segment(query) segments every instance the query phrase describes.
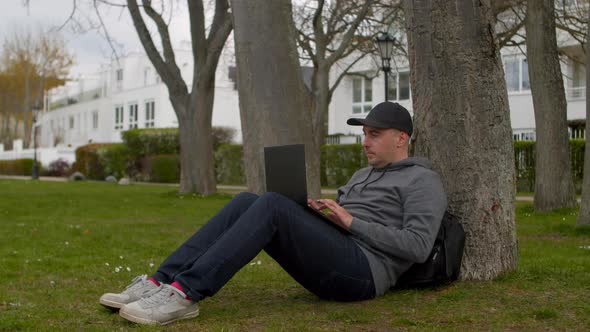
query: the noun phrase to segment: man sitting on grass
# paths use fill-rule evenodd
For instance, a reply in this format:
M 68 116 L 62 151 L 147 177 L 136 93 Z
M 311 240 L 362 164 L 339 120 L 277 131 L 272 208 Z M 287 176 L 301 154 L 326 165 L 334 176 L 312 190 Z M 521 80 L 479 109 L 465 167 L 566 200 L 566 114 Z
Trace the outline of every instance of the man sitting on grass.
M 340 301 L 356 301 L 370 299 L 383 294 L 395 284 L 398 277 L 414 263 L 426 260 L 433 246 L 447 203 L 441 180 L 424 158 L 408 158 L 408 147 L 413 128 L 410 113 L 398 103 L 384 102 L 374 107 L 365 119 L 348 119 L 347 124 L 363 127 L 364 136 L 363 147 L 370 166 L 357 171 L 345 186 L 338 188 L 337 199 L 307 200 L 314 209 L 328 210 L 327 215 L 337 227 L 331 225 L 293 201 L 279 194 L 270 192 L 260 196 L 250 193 L 239 193 L 208 222 L 166 259 L 151 277 L 139 276 L 120 294 L 106 293 L 100 299 L 100 304 L 119 312 L 124 319 L 143 324 L 164 324 L 198 315 L 198 302 L 216 293 L 244 266 L 264 250 L 284 268 L 294 279 L 311 292 L 324 299 Z

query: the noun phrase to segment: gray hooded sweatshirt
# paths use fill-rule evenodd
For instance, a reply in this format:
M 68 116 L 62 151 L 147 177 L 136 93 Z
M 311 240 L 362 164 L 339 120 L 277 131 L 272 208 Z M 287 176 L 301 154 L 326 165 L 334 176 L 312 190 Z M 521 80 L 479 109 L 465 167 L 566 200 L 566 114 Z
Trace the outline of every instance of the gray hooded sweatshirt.
M 355 240 L 367 257 L 372 273 L 377 296 L 384 294 L 388 289 L 394 286 L 398 278 L 415 262 L 421 263 L 427 259 L 434 243 L 441 221 L 447 206 L 447 200 L 440 177 L 431 168 L 431 164 L 427 159 L 412 157 L 388 165 L 382 168 L 367 167 L 356 172 L 345 186 L 339 187 L 336 201 L 354 217 L 349 230 Z

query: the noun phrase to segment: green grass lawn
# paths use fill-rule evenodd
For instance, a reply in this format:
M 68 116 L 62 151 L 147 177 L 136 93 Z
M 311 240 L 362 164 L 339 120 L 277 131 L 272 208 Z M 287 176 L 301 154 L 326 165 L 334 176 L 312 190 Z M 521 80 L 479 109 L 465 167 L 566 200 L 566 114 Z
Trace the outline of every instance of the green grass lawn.
M 152 272 L 165 257 L 221 208 L 231 198 L 222 194 L 206 198 L 190 195 L 179 197 L 171 186 L 122 186 L 104 183 L 62 183 L 0 180 L 0 331 L 25 330 L 158 330 L 162 328 L 139 326 L 129 323 L 99 305 L 98 298 L 106 291 L 120 291 L 135 275 Z M 520 256 L 518 271 L 506 274 L 492 282 L 458 282 L 450 286 L 432 290 L 411 290 L 391 292 L 378 299 L 357 303 L 337 303 L 320 300 L 301 287 L 264 253 L 255 259 L 262 264 L 247 265 L 215 297 L 203 300 L 199 318 L 170 325 L 165 329 L 182 331 L 205 330 L 221 331 L 256 330 L 371 330 L 429 331 L 514 330 L 530 331 L 547 330 L 590 330 L 590 228 L 575 228 L 576 211 L 567 210 L 546 214 L 536 214 L 529 203 L 518 203 L 517 221 Z

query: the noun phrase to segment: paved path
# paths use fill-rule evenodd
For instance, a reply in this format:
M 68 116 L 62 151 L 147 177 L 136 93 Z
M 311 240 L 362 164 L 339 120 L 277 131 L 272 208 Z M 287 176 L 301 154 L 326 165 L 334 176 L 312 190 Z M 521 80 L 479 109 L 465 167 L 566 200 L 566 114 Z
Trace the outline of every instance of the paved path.
M 234 193 L 247 190 L 247 186 L 223 185 L 218 185 L 217 187 L 220 192 L 227 192 Z M 176 187 L 179 185 L 176 183 L 161 183 L 139 182 L 132 182 L 133 184 L 142 185 L 162 185 L 167 186 Z M 29 180 L 32 178 L 29 176 L 14 176 L 0 175 L 0 179 L 23 180 Z M 39 177 L 40 181 L 44 181 L 63 182 L 67 181 L 67 178 L 59 177 L 43 177 Z M 324 195 L 336 195 L 337 193 L 336 189 L 332 189 L 322 188 L 321 193 Z M 517 196 L 515 200 L 522 201 L 526 201 L 533 202 L 533 196 Z

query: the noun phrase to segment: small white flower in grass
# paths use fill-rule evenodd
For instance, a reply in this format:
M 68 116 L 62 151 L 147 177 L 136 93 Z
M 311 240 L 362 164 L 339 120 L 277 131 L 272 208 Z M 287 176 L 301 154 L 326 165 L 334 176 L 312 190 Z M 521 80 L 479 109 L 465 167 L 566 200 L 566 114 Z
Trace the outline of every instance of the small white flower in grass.
M 564 217 L 563 216 L 562 221 L 565 221 L 567 219 Z
M 590 245 L 586 246 L 579 246 L 579 249 L 590 250 Z
M 154 267 L 154 263 L 149 263 L 149 267 L 151 268 Z
M 15 255 L 18 254 L 18 251 L 13 251 L 14 256 Z
M 251 262 L 249 265 L 251 266 L 256 264 L 256 262 Z
M 105 266 L 109 266 L 111 265 L 107 262 L 106 264 L 105 262 Z
M 115 274 L 116 273 L 120 272 L 120 268 L 118 267 L 117 266 L 114 270 Z
M 43 260 L 41 259 L 37 259 L 38 262 L 41 262 Z
M 50 283 L 53 287 L 55 285 L 55 281 L 51 280 Z
M 131 268 L 130 267 L 126 267 L 126 269 L 129 273 L 131 270 Z
M 258 265 L 261 265 L 261 260 L 259 260 L 255 263 Z
M 123 256 L 119 256 L 120 260 L 121 259 L 125 258 Z
M 66 246 L 70 244 L 69 243 L 68 241 L 65 241 L 65 244 Z

